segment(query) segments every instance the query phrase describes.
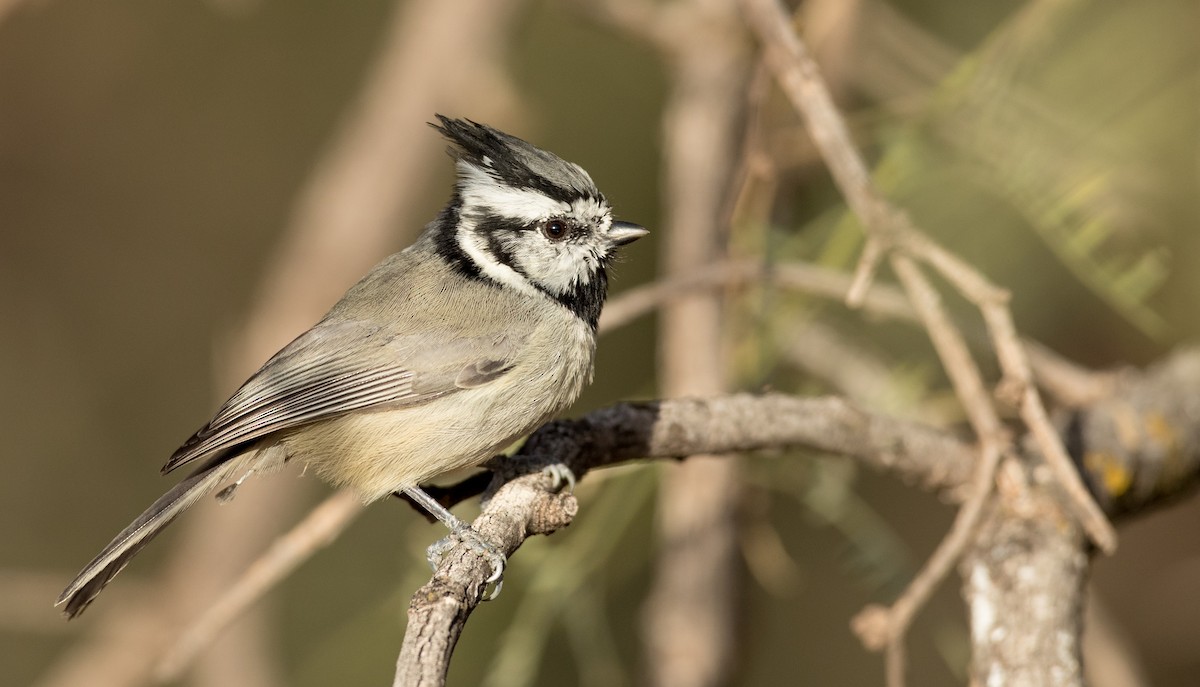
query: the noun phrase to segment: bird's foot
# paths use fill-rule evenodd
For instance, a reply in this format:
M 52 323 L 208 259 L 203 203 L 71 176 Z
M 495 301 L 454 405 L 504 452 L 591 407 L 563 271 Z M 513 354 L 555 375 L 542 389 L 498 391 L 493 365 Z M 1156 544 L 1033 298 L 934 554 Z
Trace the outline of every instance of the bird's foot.
M 576 477 L 571 469 L 565 463 L 555 463 L 542 468 L 542 473 L 550 482 L 550 490 L 554 492 L 560 491 L 565 485 L 569 493 L 573 493 L 576 483 Z
M 487 561 L 492 569 L 492 574 L 485 582 L 485 587 L 495 584 L 490 593 L 485 596 L 484 601 L 494 600 L 499 594 L 503 584 L 503 576 L 507 562 L 506 556 L 466 523 L 461 523 L 460 527 L 453 528 L 450 535 L 431 544 L 427 549 L 427 558 L 432 570 L 436 572 L 442 560 L 457 544 L 461 543 L 474 553 Z

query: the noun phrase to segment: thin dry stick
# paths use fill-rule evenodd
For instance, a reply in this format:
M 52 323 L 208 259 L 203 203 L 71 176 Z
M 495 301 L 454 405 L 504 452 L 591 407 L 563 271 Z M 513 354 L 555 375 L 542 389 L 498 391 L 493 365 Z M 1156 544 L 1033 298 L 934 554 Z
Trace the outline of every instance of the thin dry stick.
M 159 661 L 155 671 L 156 678 L 164 682 L 177 681 L 202 650 L 212 643 L 219 633 L 250 606 L 317 551 L 333 542 L 362 511 L 362 502 L 357 494 L 349 490 L 341 490 L 321 503 L 290 531 L 281 537 L 237 579 L 231 587 L 188 626 Z
M 705 265 L 682 274 L 632 288 L 613 298 L 601 315 L 600 326 L 602 331 L 622 326 L 675 300 L 693 295 L 697 290 L 722 289 L 760 283 L 834 300 L 842 300 L 851 283 L 850 277 L 843 272 L 802 262 L 766 264 L 756 260 L 738 260 L 734 259 Z M 917 318 L 904 294 L 890 287 L 882 286 L 867 293 L 862 307 L 877 315 L 910 321 Z
M 1052 432 L 1007 308 L 1007 293 L 993 286 L 967 265 L 912 228 L 903 214 L 887 205 L 870 181 L 865 164 L 858 154 L 818 72 L 781 6 L 773 0 L 742 0 L 752 24 L 764 42 L 768 60 L 808 127 L 842 192 L 869 234 L 868 249 L 860 263 L 849 302 L 860 300 L 879 261 L 878 253 L 902 231 L 905 251 L 930 263 L 982 310 L 1007 378 L 1015 385 L 1023 418 L 1067 491 L 1076 514 L 1098 544 L 1111 550 L 1116 536 L 1071 464 L 1057 435 Z M 940 312 L 935 293 L 916 266 L 904 255 L 894 254 L 891 261 L 923 319 L 981 443 L 982 452 L 971 497 L 959 513 L 953 528 L 925 567 L 885 617 L 888 684 L 902 686 L 904 678 L 903 637 L 913 616 L 963 553 L 994 484 L 994 473 L 1003 447 L 1009 445 L 973 360 L 956 330 Z M 880 612 L 860 617 L 860 630 L 868 618 L 880 619 Z
M 975 482 L 986 486 L 975 491 L 956 517 L 955 526 L 889 612 L 874 608 L 854 624 L 868 646 L 876 649 L 886 645 L 887 681 L 893 687 L 903 686 L 905 667 L 903 641 L 911 619 L 962 554 L 991 489 L 1002 438 L 1000 424 L 975 365 L 960 335 L 943 315 L 935 295 L 908 257 L 893 256 L 892 262 L 922 318 L 983 447 Z M 789 28 L 790 20 L 778 3 L 771 0 L 743 0 L 750 22 L 765 43 L 766 57 L 796 107 L 804 115 L 813 138 L 853 211 L 870 231 L 879 226 L 891 227 L 893 223 L 879 221 L 890 213 L 874 189 L 866 167 L 853 146 L 842 118 L 835 108 L 814 63 L 808 59 L 798 38 Z M 878 263 L 883 242 L 891 238 L 886 230 L 874 233 L 857 271 L 850 301 L 860 300 Z
M 872 286 L 880 262 L 886 256 L 887 248 L 882 240 L 877 237 L 873 236 L 868 239 L 855 270 L 854 277 L 851 284 L 845 295 L 845 303 L 852 308 L 857 308 L 861 307 Z
M 1060 403 L 1067 406 L 1079 407 L 1095 403 L 1114 394 L 1121 375 L 1120 371 L 1097 371 L 1086 368 L 1064 358 L 1055 352 L 1037 342 L 1025 339 L 1023 342 L 1026 354 L 1034 371 L 1034 377 L 1040 387 Z
M 735 288 L 760 284 L 832 300 L 843 301 L 853 281 L 846 273 L 817 265 L 801 262 L 765 264 L 755 260 L 738 260 L 734 259 L 700 267 L 682 276 L 660 280 L 629 289 L 616 296 L 606 305 L 600 321 L 600 333 L 624 326 L 695 290 Z M 1050 393 L 1069 405 L 1082 406 L 1110 396 L 1116 380 L 1116 374 L 1090 370 L 1071 363 L 1034 341 L 1022 338 L 1021 343 L 1035 372 L 1035 378 Z M 918 321 L 917 314 L 903 292 L 886 284 L 877 284 L 864 294 L 860 309 L 875 315 L 910 322 Z
M 886 612 L 873 606 L 855 620 L 855 628 L 869 647 L 879 649 L 881 639 L 886 647 L 887 683 L 893 687 L 901 687 L 904 683 L 905 662 L 904 640 L 913 619 L 965 551 L 994 486 L 995 471 L 1003 450 L 1008 444 L 1000 421 L 990 401 L 980 373 L 962 337 L 942 307 L 938 294 L 910 258 L 894 253 L 890 262 L 905 287 L 931 338 L 980 442 L 980 457 L 976 464 L 968 497 L 956 515 L 952 528 L 903 593 Z
M 933 266 L 983 312 L 1005 375 L 1018 387 L 1022 416 L 1069 497 L 1068 504 L 1096 544 L 1108 553 L 1115 549 L 1116 533 L 1083 484 L 1056 435 L 1046 432 L 1046 412 L 1034 389 L 1029 365 L 1017 339 L 1007 304 L 1007 292 L 993 285 L 973 268 L 914 228 L 904 214 L 887 204 L 866 175 L 866 166 L 857 152 L 817 70 L 798 36 L 791 30 L 789 17 L 775 0 L 742 0 L 752 24 L 764 43 L 768 58 L 789 98 L 804 118 L 843 195 L 868 232 L 896 245 L 914 257 Z
M 702 291 L 730 287 L 754 281 L 764 275 L 764 266 L 754 261 L 724 261 L 706 265 L 681 275 L 660 280 L 626 290 L 605 306 L 600 319 L 601 330 L 621 327 L 644 315 L 648 314 L 668 303 Z
M 893 227 L 900 246 L 908 253 L 934 267 L 980 310 L 990 333 L 1004 376 L 1001 387 L 1018 405 L 1022 419 L 1031 432 L 1043 458 L 1051 468 L 1059 485 L 1068 495 L 1067 504 L 1091 539 L 1106 554 L 1114 553 L 1116 546 L 1115 530 L 1086 487 L 1058 435 L 1054 430 L 1035 386 L 1029 360 L 1017 335 L 1008 304 L 1008 292 L 994 285 L 967 263 L 935 243 L 912 226 L 904 216 L 895 213 L 900 222 Z
M 1015 385 L 1022 420 L 1031 431 L 1043 457 L 1054 472 L 1059 485 L 1065 489 L 1069 498 L 1068 502 L 1093 540 L 1105 553 L 1112 554 L 1117 546 L 1115 530 L 1084 484 L 1059 435 L 1053 427 L 1033 381 L 1031 368 L 1017 336 L 1009 308 L 988 303 L 983 308 L 983 314 L 997 346 L 997 354 L 1005 374 Z
M 777 0 L 741 0 L 752 26 L 763 43 L 767 58 L 787 96 L 805 120 L 811 134 L 849 206 L 871 238 L 903 249 L 906 253 L 934 267 L 983 313 L 1009 387 L 1015 387 L 1022 415 L 1044 457 L 1067 494 L 1069 507 L 1094 542 L 1108 554 L 1115 550 L 1116 532 L 1087 490 L 1057 435 L 1050 431 L 1046 412 L 1032 382 L 1032 373 L 1015 332 L 1007 302 L 1007 292 L 990 283 L 979 272 L 916 229 L 902 212 L 890 205 L 876 189 L 819 72 L 799 36 L 791 28 L 791 19 Z M 869 266 L 874 260 L 863 260 Z

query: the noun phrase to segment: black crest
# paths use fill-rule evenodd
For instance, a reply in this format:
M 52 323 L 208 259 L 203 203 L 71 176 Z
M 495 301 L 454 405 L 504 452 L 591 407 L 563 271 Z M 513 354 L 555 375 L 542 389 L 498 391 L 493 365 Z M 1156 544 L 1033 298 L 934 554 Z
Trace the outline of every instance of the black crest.
M 452 119 L 439 114 L 437 118 L 440 124 L 430 124 L 453 144 L 449 151 L 454 158 L 483 170 L 499 182 L 514 188 L 535 190 L 557 200 L 569 203 L 580 198 L 604 199 L 591 178 L 582 168 L 523 140 L 472 120 Z

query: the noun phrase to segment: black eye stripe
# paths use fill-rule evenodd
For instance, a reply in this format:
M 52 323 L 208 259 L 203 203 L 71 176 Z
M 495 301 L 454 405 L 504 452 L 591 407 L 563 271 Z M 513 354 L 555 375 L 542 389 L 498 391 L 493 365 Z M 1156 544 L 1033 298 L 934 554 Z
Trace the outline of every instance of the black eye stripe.
M 528 273 L 516 258 L 516 253 L 528 239 L 519 235 L 526 231 L 541 231 L 542 222 L 524 223 L 494 214 L 488 214 L 472 219 L 475 226 L 470 230 L 484 239 L 483 251 L 496 262 L 512 269 L 530 284 L 595 329 L 607 290 L 606 257 L 593 253 L 594 262 L 588 283 L 577 282 L 565 292 L 552 291 Z M 484 274 L 480 266 L 463 249 L 458 240 L 458 228 L 464 219 L 460 213 L 461 204 L 452 202 L 438 217 L 434 226 L 436 250 L 457 272 L 467 278 L 488 281 L 498 286 L 503 285 Z M 567 241 L 585 241 L 593 230 L 591 222 L 559 217 L 572 227 Z
M 473 230 L 476 235 L 483 238 L 486 245 L 484 249 L 496 262 L 512 269 L 522 276 L 529 278 L 514 254 L 514 243 L 512 239 L 513 234 L 519 231 L 521 227 L 502 217 L 495 215 L 489 215 L 478 220 Z

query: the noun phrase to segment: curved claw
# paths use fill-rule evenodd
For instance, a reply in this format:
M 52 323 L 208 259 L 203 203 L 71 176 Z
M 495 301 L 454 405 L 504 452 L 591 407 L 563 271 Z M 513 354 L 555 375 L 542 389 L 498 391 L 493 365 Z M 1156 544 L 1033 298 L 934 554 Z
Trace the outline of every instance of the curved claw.
M 555 463 L 542 468 L 542 474 L 550 480 L 551 484 L 550 490 L 557 492 L 561 490 L 565 483 L 569 493 L 573 493 L 576 483 L 576 477 L 571 469 L 563 463 Z
M 483 601 L 492 601 L 498 597 L 503 585 L 503 580 L 504 564 L 503 565 L 493 568 L 494 572 L 485 582 L 485 586 L 495 584 L 491 591 L 484 597 Z
M 450 535 L 431 544 L 427 549 L 427 558 L 432 570 L 436 572 L 443 558 L 459 543 L 466 545 L 472 552 L 487 560 L 493 572 L 485 582 L 485 586 L 496 585 L 483 600 L 490 601 L 497 597 L 503 584 L 503 576 L 507 563 L 506 557 L 473 529 L 464 523 L 463 527 L 455 529 Z
M 440 565 L 441 561 L 445 556 L 457 543 L 453 535 L 448 536 L 438 540 L 428 546 L 426 550 L 427 560 L 432 572 L 436 572 Z

